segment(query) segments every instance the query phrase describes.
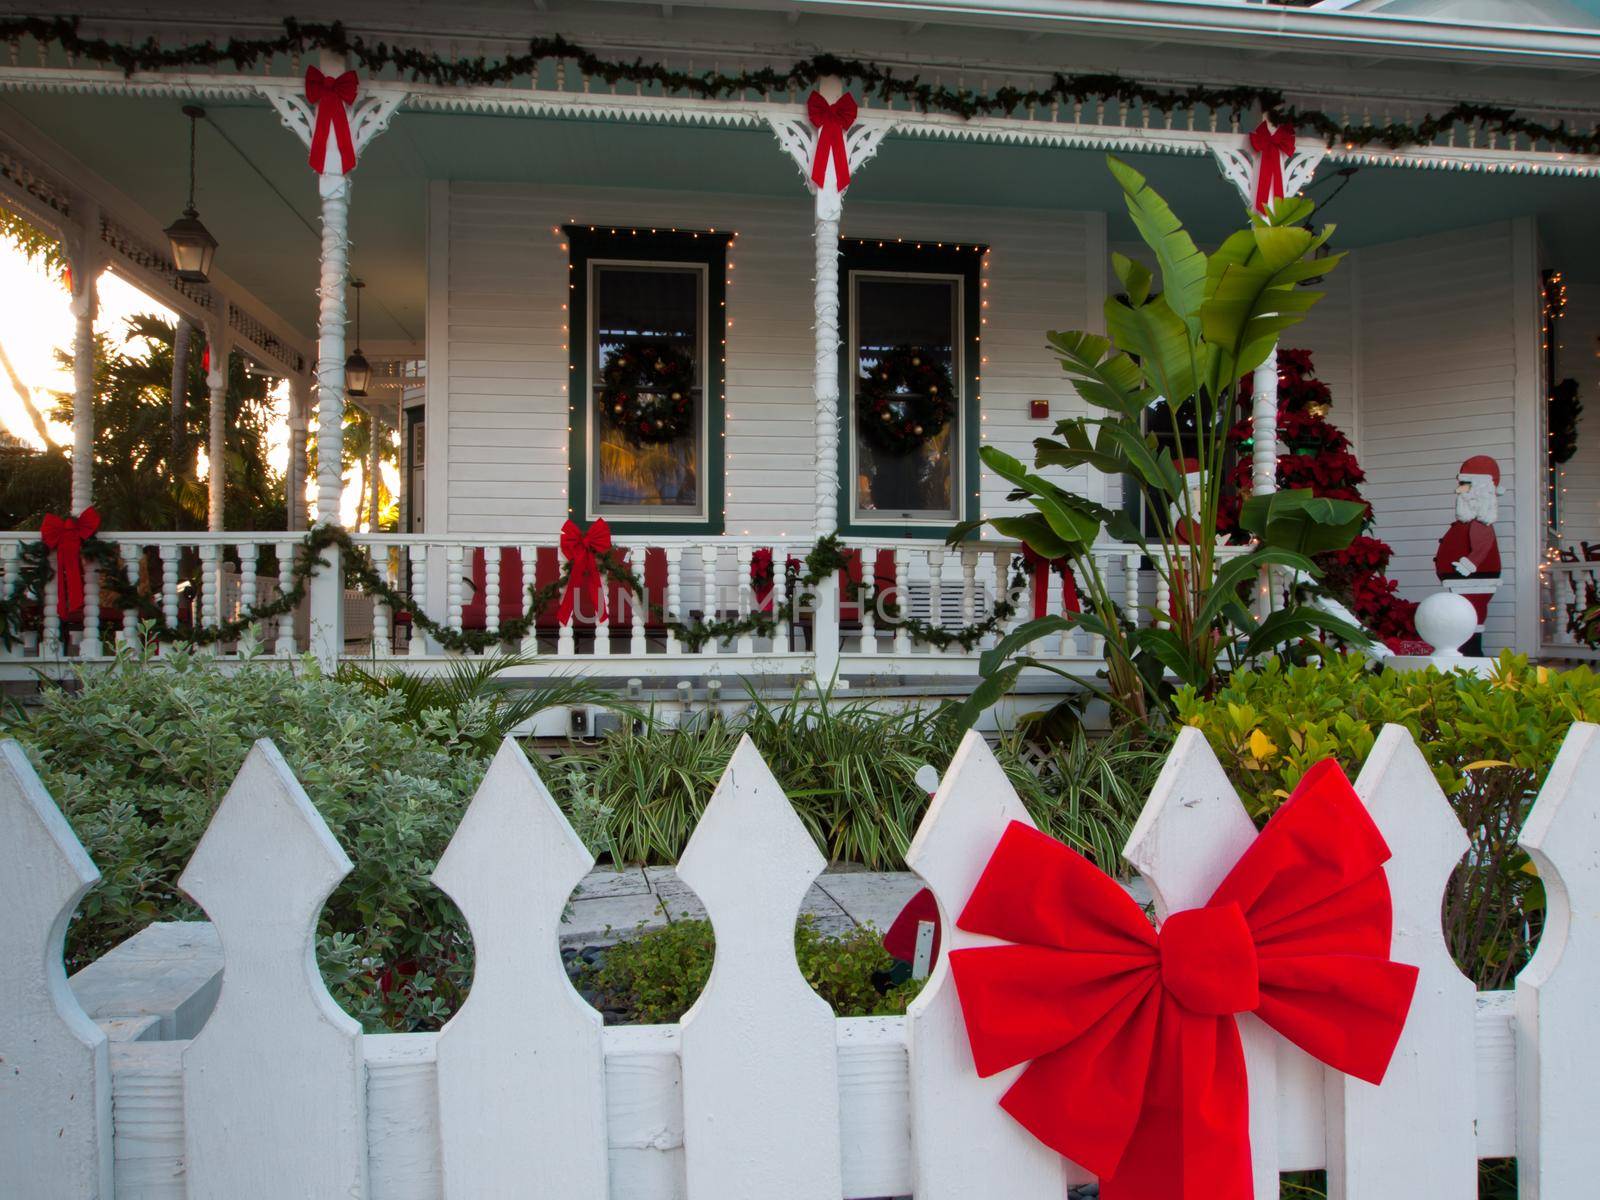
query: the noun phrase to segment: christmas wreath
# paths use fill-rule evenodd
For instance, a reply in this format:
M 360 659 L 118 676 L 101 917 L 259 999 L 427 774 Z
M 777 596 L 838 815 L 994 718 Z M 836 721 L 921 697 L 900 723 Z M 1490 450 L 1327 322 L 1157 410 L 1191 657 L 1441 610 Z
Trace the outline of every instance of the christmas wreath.
M 864 440 L 879 451 L 891 455 L 906 455 L 918 449 L 947 426 L 955 410 L 955 390 L 949 370 L 928 350 L 901 345 L 882 357 L 872 369 L 863 372 L 858 381 L 856 399 L 858 428 Z
M 601 370 L 601 409 L 607 421 L 635 443 L 667 443 L 688 433 L 694 420 L 693 385 L 693 365 L 689 356 L 670 346 L 625 343 L 609 352 Z

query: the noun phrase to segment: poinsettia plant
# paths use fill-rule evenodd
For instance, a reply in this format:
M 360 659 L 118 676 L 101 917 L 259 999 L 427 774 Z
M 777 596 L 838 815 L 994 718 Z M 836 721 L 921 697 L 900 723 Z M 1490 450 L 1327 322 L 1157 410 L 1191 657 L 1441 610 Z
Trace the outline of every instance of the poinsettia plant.
M 1146 525 L 1054 482 L 994 446 L 979 451 L 985 464 L 1015 487 L 1010 496 L 1037 511 L 959 524 L 950 535 L 956 542 L 984 523 L 1049 559 L 1068 559 L 1079 583 L 1082 611 L 1027 621 L 981 657 L 982 681 L 960 713 L 969 722 L 1008 691 L 1022 670 L 1033 667 L 1070 675 L 1025 653 L 1035 640 L 1080 627 L 1105 641 L 1104 677 L 1079 681 L 1104 696 L 1122 715 L 1141 720 L 1167 708 L 1174 682 L 1208 694 L 1237 666 L 1299 644 L 1330 637 L 1363 645 L 1363 631 L 1325 612 L 1294 601 L 1262 615 L 1251 602 L 1257 581 L 1268 568 L 1318 575 L 1311 556 L 1345 548 L 1359 532 L 1366 506 L 1294 490 L 1247 498 L 1238 510 L 1238 523 L 1256 539 L 1243 550 L 1220 545 L 1215 533 L 1224 499 L 1229 435 L 1241 380 L 1269 359 L 1282 332 L 1298 323 L 1323 294 L 1302 285 L 1335 269 L 1343 255 L 1321 253 L 1334 228 L 1308 229 L 1313 203 L 1300 197 L 1282 199 L 1208 255 L 1200 250 L 1172 210 L 1138 171 L 1112 156 L 1108 164 L 1157 270 L 1118 253 L 1111 260 L 1124 292 L 1105 302 L 1105 335 L 1079 331 L 1047 334 L 1066 374 L 1096 415 L 1069 417 L 1036 442 L 1035 468 L 1088 468 L 1119 477 L 1150 515 Z M 1142 620 L 1115 600 L 1091 548 L 1103 534 L 1138 549 L 1162 580 L 1167 602 Z M 1178 432 L 1184 462 L 1150 430 L 1153 424 Z

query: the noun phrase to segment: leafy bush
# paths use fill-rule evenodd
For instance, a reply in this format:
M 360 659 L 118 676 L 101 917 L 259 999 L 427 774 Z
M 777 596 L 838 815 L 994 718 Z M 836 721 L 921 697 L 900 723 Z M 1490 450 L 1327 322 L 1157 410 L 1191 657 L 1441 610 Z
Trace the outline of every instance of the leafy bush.
M 198 919 L 203 915 L 176 888 L 177 879 L 255 739 L 271 737 L 354 864 L 354 870 L 329 899 L 319 922 L 319 960 L 334 995 L 370 1029 L 431 1027 L 455 1009 L 471 980 L 470 940 L 458 911 L 427 879 L 483 773 L 485 761 L 471 746 L 437 742 L 395 721 L 397 699 L 370 695 L 306 666 L 253 663 L 226 673 L 208 656 L 179 650 L 164 654 L 161 665 L 127 654 L 106 668 L 84 671 L 79 689 L 46 688 L 37 709 L 13 719 L 6 731 L 26 746 L 48 788 L 104 876 L 68 929 L 67 969 L 78 969 L 153 920 Z
M 1484 988 L 1505 987 L 1531 954 L 1540 924 L 1544 893 L 1526 855 L 1516 847 L 1516 837 L 1572 722 L 1600 720 L 1600 679 L 1585 667 L 1556 673 L 1508 653 L 1500 658 L 1490 678 L 1436 672 L 1370 672 L 1359 656 L 1329 656 L 1321 666 L 1286 668 L 1276 662 L 1236 675 L 1209 700 L 1186 688 L 1176 699 L 1180 720 L 1203 731 L 1253 814 L 1262 821 L 1284 801 L 1312 763 L 1332 755 L 1354 779 L 1386 722 L 1409 728 L 1470 838 L 1471 848 L 1452 879 L 1443 905 L 1444 931 L 1457 963 Z
M 887 707 L 865 699 L 836 704 L 827 694 L 771 704 L 755 699 L 747 713 L 732 719 L 710 718 L 679 726 L 651 719 L 607 735 L 600 744 L 540 766 L 552 791 L 569 811 L 581 805 L 609 813 L 609 846 L 618 862 L 673 863 L 678 858 L 741 735 L 750 734 L 817 844 L 830 859 L 862 863 L 874 869 L 903 870 L 905 852 L 926 809 L 927 796 L 913 779 L 919 766 L 947 767 L 961 739 L 949 712 Z M 1023 761 L 1021 740 L 1007 739 L 999 748 L 999 758 L 1031 814 L 1041 826 L 1115 871 L 1120 850 L 1160 764 L 1160 748 L 1125 737 L 1095 741 L 1080 731 L 1052 752 L 1040 776 Z
M 675 1023 L 693 1003 L 708 981 L 714 957 L 714 937 L 709 920 L 680 920 L 607 949 L 599 966 L 587 969 L 581 982 L 598 993 L 605 1006 L 625 1011 L 635 1024 Z M 795 940 L 796 958 L 805 981 L 841 1016 L 901 1014 L 920 989 L 920 981 L 889 986 L 886 979 L 894 963 L 881 944 L 879 932 L 867 925 L 838 937 L 824 936 L 809 918 L 797 923 Z

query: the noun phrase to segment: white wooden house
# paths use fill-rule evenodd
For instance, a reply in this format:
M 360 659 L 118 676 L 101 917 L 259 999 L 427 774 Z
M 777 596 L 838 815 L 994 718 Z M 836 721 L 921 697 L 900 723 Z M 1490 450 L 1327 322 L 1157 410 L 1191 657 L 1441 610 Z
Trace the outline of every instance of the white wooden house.
M 1464 101 L 1508 108 L 1540 126 L 1592 131 L 1600 114 L 1600 20 L 1561 0 L 1484 5 L 1465 0 L 1329 0 L 1307 7 L 1158 0 L 999 2 L 505 3 L 391 5 L 348 0 L 335 13 L 352 40 L 489 65 L 528 52 L 530 38 L 563 35 L 595 60 L 552 57 L 504 82 L 435 82 L 317 46 L 251 60 L 127 70 L 52 37 L 19 36 L 0 65 L 0 201 L 64 236 L 88 333 L 97 270 L 115 270 L 206 328 L 211 343 L 291 380 L 295 477 L 304 496 L 306 429 L 316 427 L 329 465 L 344 402 L 366 406 L 403 430 L 404 533 L 357 535 L 394 584 L 451 628 L 496 627 L 557 572 L 559 527 L 605 517 L 647 584 L 645 605 L 613 595 L 613 618 L 597 629 L 542 619 L 522 642 L 560 670 L 581 662 L 618 678 L 834 674 L 863 685 L 965 686 L 976 651 L 934 651 L 826 593 L 820 609 L 772 634 L 685 646 L 661 617 L 747 613 L 771 602 L 756 574 L 766 551 L 780 564 L 834 530 L 917 614 L 950 626 L 981 620 L 1008 573 L 1013 548 L 995 540 L 947 551 L 941 538 L 955 520 L 1001 510 L 1008 487 L 976 462 L 982 442 L 1022 455 L 1080 404 L 1045 345 L 1046 330 L 1099 327 L 1111 253 L 1136 241 L 1102 159 L 1113 151 L 1140 166 L 1206 244 L 1242 224 L 1254 166 L 1246 141 L 1258 111 L 1089 96 L 970 116 L 923 110 L 857 87 L 848 190 L 808 182 L 816 144 L 803 87 L 709 98 L 605 76 L 606 61 L 735 74 L 831 53 L 983 96 L 1050 87 L 1054 73 L 1113 73 L 1153 88 L 1264 86 L 1349 125 L 1414 123 Z M 1502 582 L 1488 612 L 1486 646 L 1573 656 L 1563 608 L 1592 569 L 1559 553 L 1600 539 L 1600 427 L 1580 427 L 1578 455 L 1553 475 L 1546 458 L 1545 395 L 1556 378 L 1595 385 L 1600 268 L 1590 220 L 1600 156 L 1461 121 L 1419 146 L 1322 140 L 1303 128 L 1288 176 L 1323 200 L 1350 257 L 1292 345 L 1309 347 L 1358 455 L 1402 592 L 1417 600 L 1438 589 L 1432 561 L 1464 459 L 1486 454 L 1499 461 Z M 198 598 L 179 597 L 173 568 L 161 602 L 171 619 L 221 620 L 287 582 L 305 505 L 279 537 L 222 530 L 219 505 L 207 536 L 112 530 L 132 570 L 146 553 L 201 562 Z M 860 364 L 902 344 L 934 346 L 961 394 L 955 419 L 911 456 L 890 462 L 857 433 L 853 388 Z M 449 656 L 325 572 L 301 614 L 265 622 L 257 638 L 270 651 L 391 658 L 427 669 Z M 686 357 L 693 406 L 681 432 L 641 450 L 612 438 L 594 410 L 607 357 L 642 333 Z M 231 0 L 151 2 L 84 9 L 77 34 L 126 47 L 281 37 L 285 13 Z M 359 74 L 352 120 L 358 167 L 316 175 L 305 161 L 317 111 L 303 99 L 307 66 Z M 103 613 L 91 571 L 82 630 L 64 630 L 46 602 L 38 638 L 0 654 L 0 671 L 107 652 L 134 617 Z M 200 105 L 196 207 L 219 244 L 207 283 L 176 279 L 162 227 L 184 206 L 190 167 L 186 105 Z M 365 399 L 343 396 L 350 277 L 365 282 L 360 346 L 376 368 Z M 1102 554 L 1125 598 L 1147 609 L 1157 597 L 1137 555 L 1110 543 Z M 1546 351 L 1550 272 L 1567 285 L 1553 353 Z M 1090 664 L 1098 647 L 1070 636 L 1048 652 Z M 9 581 L 33 533 L 0 540 Z M 325 468 L 316 486 L 322 514 L 335 508 L 340 481 Z M 1116 504 L 1105 480 L 1086 474 L 1075 485 Z M 74 512 L 93 501 L 86 472 L 78 474 Z

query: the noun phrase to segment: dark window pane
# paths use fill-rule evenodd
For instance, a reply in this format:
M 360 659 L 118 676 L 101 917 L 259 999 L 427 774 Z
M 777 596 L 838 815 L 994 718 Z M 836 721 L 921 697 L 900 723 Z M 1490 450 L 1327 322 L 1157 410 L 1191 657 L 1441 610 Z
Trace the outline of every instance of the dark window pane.
M 601 512 L 645 509 L 697 511 L 700 505 L 698 479 L 703 452 L 702 272 L 693 269 L 623 265 L 595 266 L 591 353 L 594 374 L 593 441 L 597 455 L 594 471 L 595 504 Z M 687 362 L 690 400 L 686 410 L 670 405 L 671 424 L 665 426 L 638 419 L 637 412 L 669 411 L 670 395 L 649 390 L 649 375 L 632 384 L 635 412 L 620 413 L 602 404 L 606 366 L 632 351 L 640 353 L 647 364 L 652 353 L 659 353 L 658 363 Z
M 858 275 L 854 276 L 854 361 L 858 419 L 852 421 L 855 510 L 862 519 L 894 517 L 950 518 L 957 515 L 961 416 L 960 403 L 942 428 L 911 445 L 891 445 L 860 428 L 860 383 L 893 355 L 911 353 L 919 360 L 938 364 L 947 374 L 959 402 L 962 371 L 958 322 L 959 286 L 955 280 L 932 277 Z M 925 397 L 901 387 L 889 403 L 887 424 L 911 425 Z

